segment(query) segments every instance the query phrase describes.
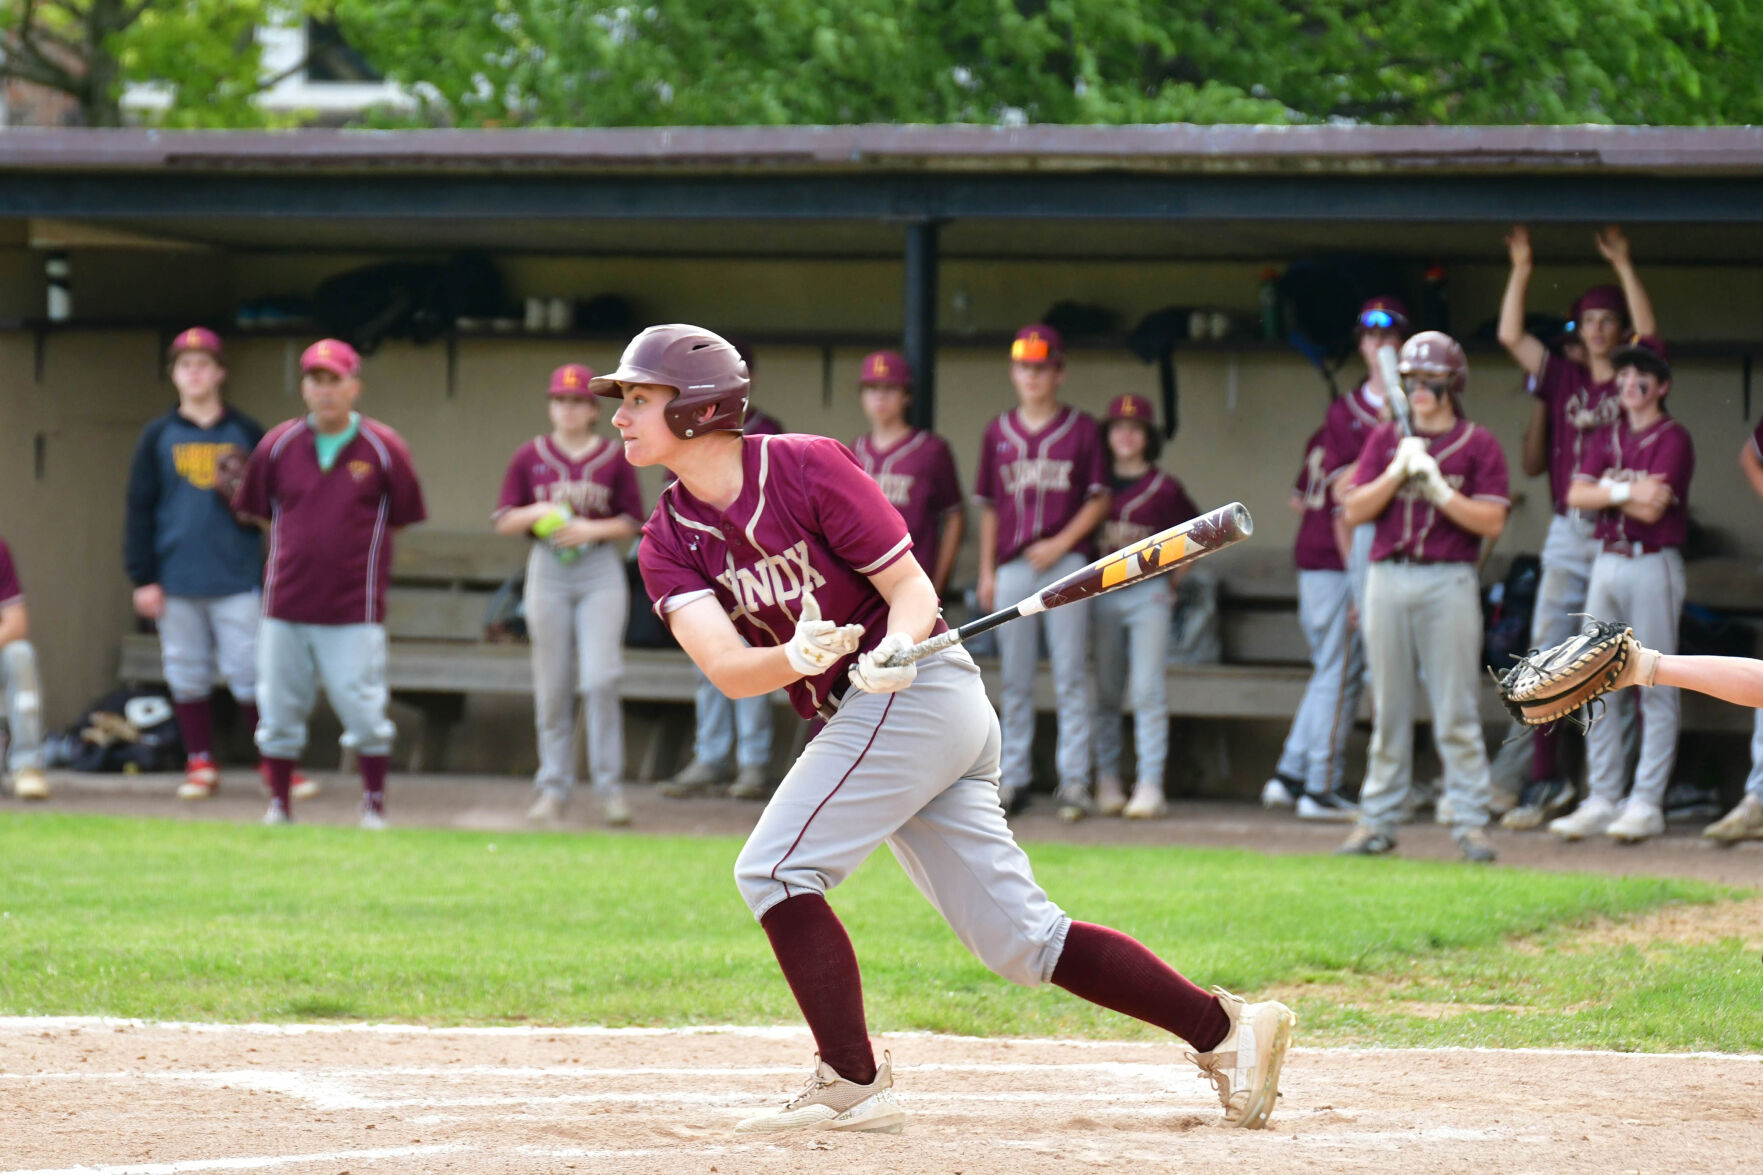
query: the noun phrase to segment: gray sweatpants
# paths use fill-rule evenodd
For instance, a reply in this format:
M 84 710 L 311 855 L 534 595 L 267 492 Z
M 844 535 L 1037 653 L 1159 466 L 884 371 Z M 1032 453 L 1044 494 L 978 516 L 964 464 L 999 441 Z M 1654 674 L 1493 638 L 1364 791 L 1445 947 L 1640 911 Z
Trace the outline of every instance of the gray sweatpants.
M 1090 609 L 1087 600 L 1010 622 L 996 630 L 1001 669 L 1002 791 L 1014 797 L 1032 784 L 1031 756 L 1035 725 L 1034 680 L 1038 659 L 1040 630 L 1045 627 L 1052 666 L 1058 734 L 1056 759 L 1060 794 L 1087 805 L 1090 764 L 1089 706 L 1086 659 Z M 1046 571 L 1036 573 L 1025 558 L 1015 558 L 997 569 L 995 607 L 1007 607 L 1085 565 L 1083 557 L 1070 552 Z
M 1586 733 L 1588 777 L 1590 794 L 1615 804 L 1621 799 L 1626 781 L 1623 729 L 1634 721 L 1634 706 L 1639 705 L 1639 757 L 1630 795 L 1660 808 L 1675 760 L 1679 723 L 1680 694 L 1677 688 L 1663 687 L 1624 691 L 1605 696 L 1608 713 Z M 1586 607 L 1592 616 L 1629 625 L 1642 645 L 1667 655 L 1676 653 L 1680 615 L 1685 595 L 1685 573 L 1681 554 L 1673 548 L 1661 552 L 1633 557 L 1601 552 L 1593 565 Z
M 884 840 L 911 881 L 949 924 L 963 944 L 989 968 L 1012 982 L 1033 986 L 1051 978 L 1071 922 L 1036 883 L 1029 860 L 1012 836 L 998 797 L 1000 729 L 976 667 L 964 649 L 954 648 L 919 662 L 915 683 L 894 695 L 869 695 L 853 689 L 822 731 L 810 742 L 769 801 L 738 857 L 734 876 L 755 919 L 791 895 L 825 893 L 846 879 Z
M 1351 623 L 1351 576 L 1347 571 L 1300 570 L 1298 574 L 1299 618 L 1311 655 L 1313 670 L 1278 762 L 1279 775 L 1304 781 L 1306 791 L 1314 795 L 1339 791 L 1344 773 L 1347 741 L 1358 706 L 1365 666 L 1364 647 L 1357 628 Z
M 1162 788 L 1168 749 L 1167 656 L 1174 601 L 1170 581 L 1165 577 L 1095 598 L 1092 620 L 1096 683 L 1093 743 L 1097 776 L 1120 779 L 1123 721 L 1121 704 L 1130 684 L 1130 704 L 1133 710 L 1138 782 Z
M 384 627 L 378 624 L 325 625 L 297 623 L 266 617 L 260 623 L 258 645 L 258 685 L 259 723 L 254 741 L 264 757 L 297 760 L 307 743 L 307 725 L 321 682 L 328 700 L 343 726 L 340 744 L 363 755 L 389 755 L 397 729 L 386 714 L 389 694 L 386 682 L 387 637 Z
M 1745 786 L 1746 793 L 1763 803 L 1763 708 L 1755 712 L 1753 737 L 1751 745 L 1751 754 L 1752 766 Z
M 218 597 L 165 596 L 163 612 L 157 623 L 166 680 L 175 702 L 206 701 L 212 690 L 217 671 L 237 701 L 252 702 L 256 695 L 256 648 L 261 607 L 261 593 L 254 591 Z
M 536 785 L 566 799 L 575 785 L 574 738 L 577 694 L 585 698 L 590 772 L 595 793 L 604 797 L 621 792 L 625 762 L 620 691 L 623 639 L 628 616 L 629 591 L 623 563 L 610 545 L 596 545 L 572 563 L 562 563 L 548 546 L 535 543 L 528 561 L 524 597 L 535 687 L 535 721 L 540 762 Z
M 41 685 L 33 646 L 26 640 L 16 640 L 0 648 L 0 680 L 4 681 L 6 710 L 9 726 L 8 767 L 10 771 L 42 767 Z
M 1364 619 L 1364 641 L 1371 674 L 1375 712 L 1367 775 L 1360 797 L 1361 823 L 1392 836 L 1412 781 L 1413 724 L 1423 674 L 1431 705 L 1434 738 L 1444 769 L 1444 787 L 1458 831 L 1486 824 L 1490 770 L 1477 706 L 1481 663 L 1482 628 L 1475 566 L 1464 563 L 1419 565 L 1385 562 L 1372 564 L 1367 577 Z

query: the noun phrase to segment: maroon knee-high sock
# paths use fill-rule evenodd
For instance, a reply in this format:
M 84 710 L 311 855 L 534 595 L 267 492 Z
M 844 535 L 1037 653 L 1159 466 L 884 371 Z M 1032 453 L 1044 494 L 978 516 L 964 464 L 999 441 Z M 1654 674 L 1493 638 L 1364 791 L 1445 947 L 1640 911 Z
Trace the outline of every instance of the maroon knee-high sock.
M 184 702 L 174 702 L 174 710 L 178 727 L 187 756 L 212 756 L 213 742 L 212 701 L 207 698 Z
M 1211 1051 L 1229 1034 L 1229 1020 L 1218 998 L 1204 991 L 1171 968 L 1146 947 L 1129 936 L 1103 926 L 1073 921 L 1051 981 L 1080 998 L 1158 1026 L 1188 1041 L 1199 1052 Z
M 1559 748 L 1562 734 L 1558 724 L 1551 727 L 1539 727 L 1533 733 L 1531 777 L 1534 782 L 1542 782 L 1556 778 L 1559 773 Z
M 385 803 L 385 788 L 389 762 L 388 755 L 358 755 L 364 791 L 364 801 L 367 806 L 377 813 L 383 814 Z
M 846 1079 L 865 1086 L 875 1079 L 876 1067 L 864 1011 L 859 968 L 849 937 L 823 895 L 803 894 L 783 900 L 765 913 L 761 920 L 779 964 L 814 1037 L 821 1059 Z
M 265 757 L 261 760 L 263 777 L 275 800 L 279 801 L 285 811 L 291 812 L 291 778 L 296 765 L 295 761 L 277 758 Z

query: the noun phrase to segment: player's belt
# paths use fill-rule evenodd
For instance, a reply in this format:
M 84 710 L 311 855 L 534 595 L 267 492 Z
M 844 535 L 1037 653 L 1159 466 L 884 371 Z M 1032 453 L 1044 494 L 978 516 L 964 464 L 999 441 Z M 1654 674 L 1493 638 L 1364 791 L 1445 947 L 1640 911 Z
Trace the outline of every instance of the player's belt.
M 1422 566 L 1461 562 L 1457 560 L 1447 560 L 1430 558 L 1404 552 L 1396 552 L 1378 561 L 1383 563 Z
M 1658 553 L 1668 549 L 1667 545 L 1635 541 L 1604 541 L 1603 552 L 1631 558 Z
M 823 720 L 829 721 L 834 716 L 849 690 L 848 664 L 838 671 L 826 695 L 817 709 L 818 716 Z

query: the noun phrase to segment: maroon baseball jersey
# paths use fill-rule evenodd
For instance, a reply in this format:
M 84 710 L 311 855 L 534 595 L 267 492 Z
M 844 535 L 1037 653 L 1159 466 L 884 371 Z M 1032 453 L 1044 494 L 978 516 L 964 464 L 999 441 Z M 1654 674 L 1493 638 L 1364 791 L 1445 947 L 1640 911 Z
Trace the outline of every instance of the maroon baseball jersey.
M 1375 562 L 1398 556 L 1430 562 L 1474 562 L 1480 555 L 1481 539 L 1448 519 L 1422 495 L 1414 481 L 1405 482 L 1377 520 L 1370 558 Z M 1446 482 L 1458 492 L 1473 499 L 1509 505 L 1508 472 L 1504 454 L 1495 438 L 1484 428 L 1461 417 L 1447 432 L 1427 437 L 1429 454 L 1435 459 Z M 1362 485 L 1380 476 L 1394 458 L 1400 438 L 1396 424 L 1385 422 L 1372 431 L 1359 458 L 1353 485 Z
M 952 452 L 944 439 L 928 431 L 913 429 L 905 438 L 884 450 L 867 434 L 856 439 L 850 448 L 859 466 L 874 479 L 889 502 L 900 512 L 912 537 L 914 555 L 928 575 L 935 569 L 941 521 L 950 511 L 961 508 L 962 496 Z
M 699 598 L 714 598 L 750 646 L 780 646 L 793 637 L 804 587 L 811 588 L 824 619 L 866 627 L 858 651 L 873 649 L 886 635 L 888 608 L 868 579 L 909 554 L 913 542 L 901 517 L 840 441 L 800 433 L 746 438 L 743 442 L 743 486 L 738 498 L 723 512 L 699 500 L 677 481 L 664 490 L 643 532 L 638 563 L 655 612 L 665 620 L 670 612 Z M 824 700 L 842 695 L 852 654 L 817 677 L 801 679 L 787 687 L 793 706 L 802 717 L 813 717 Z M 940 618 L 933 632 L 946 630 Z
M 24 601 L 24 595 L 9 548 L 4 540 L 0 540 L 0 609 Z
M 1357 460 L 1367 437 L 1382 421 L 1384 402 L 1380 396 L 1374 400 L 1368 382 L 1363 381 L 1353 391 L 1330 402 L 1321 431 L 1322 444 L 1325 450 L 1325 469 L 1332 474 Z
M 1761 459 L 1763 459 L 1763 420 L 1760 420 L 1758 425 L 1754 431 L 1751 442 L 1753 453 Z
M 1326 423 L 1307 440 L 1304 462 L 1294 483 L 1303 508 L 1294 547 L 1294 562 L 1300 570 L 1345 570 L 1334 530 L 1336 508 L 1330 493 L 1330 485 L 1350 461 L 1332 464 L 1327 441 L 1328 428 Z
M 573 459 L 545 435 L 529 440 L 515 452 L 505 475 L 494 517 L 512 509 L 543 502 L 567 504 L 577 516 L 590 519 L 626 517 L 640 524 L 645 515 L 635 470 L 624 457 L 621 444 L 597 437 L 596 446 L 578 459 Z
M 1099 427 L 1091 417 L 1071 407 L 1062 405 L 1052 419 L 1038 431 L 1025 428 L 1016 409 L 991 420 L 984 433 L 973 497 L 998 511 L 996 559 L 1000 566 L 1035 541 L 1053 535 L 1065 527 L 1091 497 L 1109 489 L 1109 466 Z M 1087 538 L 1073 549 L 1088 558 L 1094 551 Z
M 744 435 L 778 435 L 785 432 L 779 421 L 749 404 L 744 416 L 742 431 Z
M 1110 514 L 1100 529 L 1102 551 L 1110 552 L 1196 517 L 1200 512 L 1179 480 L 1159 469 L 1152 469 L 1130 482 L 1114 480 Z
M 392 551 L 392 530 L 423 521 L 427 517 L 421 490 L 407 447 L 395 431 L 382 423 L 362 415 L 357 435 L 340 451 L 328 474 L 320 468 L 312 429 L 303 416 L 272 428 L 252 453 L 233 503 L 236 512 L 270 522 L 269 561 L 263 587 L 263 615 L 289 622 L 334 625 L 383 622 Z
M 1595 482 L 1605 479 L 1631 482 L 1647 476 L 1658 477 L 1671 487 L 1673 500 L 1656 523 L 1647 524 L 1626 515 L 1618 507 L 1599 511 L 1594 537 L 1610 545 L 1640 543 L 1650 547 L 1682 547 L 1687 534 L 1687 495 L 1695 464 L 1693 445 L 1687 429 L 1668 414 L 1639 432 L 1632 429 L 1625 414 L 1612 429 L 1598 430 L 1588 440 L 1575 480 Z
M 1566 512 L 1566 493 L 1584 457 L 1589 436 L 1614 425 L 1621 416 L 1615 379 L 1595 384 L 1587 367 L 1550 353 L 1541 372 L 1526 381 L 1527 390 L 1547 405 L 1549 429 L 1549 481 L 1556 513 Z

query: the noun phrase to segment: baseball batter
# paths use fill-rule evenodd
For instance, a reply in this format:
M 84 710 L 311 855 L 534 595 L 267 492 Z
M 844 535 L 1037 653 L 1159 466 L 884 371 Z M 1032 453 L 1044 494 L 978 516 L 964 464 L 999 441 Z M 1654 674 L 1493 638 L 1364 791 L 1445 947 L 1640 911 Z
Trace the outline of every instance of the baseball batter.
M 1178 572 L 1096 598 L 1092 618 L 1097 689 L 1093 736 L 1096 770 L 1095 805 L 1101 813 L 1143 820 L 1165 813 L 1164 780 L 1168 750 L 1167 657 Z M 1111 508 L 1101 531 L 1101 550 L 1114 551 L 1201 514 L 1180 481 L 1156 467 L 1163 439 L 1153 425 L 1153 406 L 1142 396 L 1127 394 L 1110 401 L 1105 419 L 1106 441 L 1111 459 Z M 1122 702 L 1129 697 L 1133 712 L 1136 769 L 1131 798 L 1125 794 L 1122 777 Z M 1068 820 L 1082 818 L 1084 809 L 1062 805 L 1060 815 Z
M 1571 307 L 1576 334 L 1585 347 L 1585 364 L 1555 354 L 1525 328 L 1525 302 L 1534 261 L 1527 228 L 1515 225 L 1507 237 L 1511 271 L 1501 305 L 1498 339 L 1529 376 L 1528 389 L 1546 405 L 1549 482 L 1554 509 L 1541 556 L 1542 571 L 1535 602 L 1530 639 L 1533 647 L 1549 647 L 1567 638 L 1578 627 L 1577 614 L 1585 612 L 1591 569 L 1602 547 L 1594 532 L 1597 519 L 1568 503 L 1568 493 L 1591 436 L 1614 425 L 1619 416 L 1612 354 L 1629 330 L 1652 337 L 1657 328 L 1649 297 L 1633 265 L 1625 235 L 1614 225 L 1596 234 L 1597 249 L 1615 271 L 1621 287 L 1599 286 L 1587 290 Z M 1531 782 L 1506 824 L 1526 828 L 1572 800 L 1572 785 L 1563 778 L 1559 746 L 1563 732 L 1559 725 L 1533 732 Z
M 1585 611 L 1630 626 L 1641 643 L 1663 653 L 1675 653 L 1686 579 L 1681 550 L 1687 531 L 1687 498 L 1694 467 L 1693 445 L 1687 429 L 1665 412 L 1664 401 L 1670 390 L 1671 370 L 1663 342 L 1641 337 L 1614 351 L 1622 419 L 1590 438 L 1566 498 L 1569 508 L 1596 514 L 1595 536 L 1601 548 L 1592 566 Z M 1617 810 L 1627 778 L 1622 728 L 1629 719 L 1625 696 L 1610 699 L 1612 721 L 1598 721 L 1586 732 L 1589 795 L 1573 812 L 1549 823 L 1550 832 L 1567 841 L 1603 833 L 1621 843 L 1639 842 L 1664 832 L 1663 797 L 1674 764 L 1679 722 L 1679 696 L 1674 688 L 1655 688 L 1639 696 L 1640 754 L 1628 800 Z
M 1497 854 L 1485 833 L 1490 772 L 1476 703 L 1481 667 L 1482 622 L 1477 586 L 1477 563 L 1482 541 L 1500 535 L 1509 510 L 1507 465 L 1499 444 L 1487 430 L 1460 416 L 1456 406 L 1467 385 L 1467 360 L 1458 342 L 1439 332 L 1425 331 L 1404 343 L 1399 362 L 1417 436 L 1403 438 L 1392 421 L 1373 430 L 1359 459 L 1344 508 L 1349 525 L 1376 520 L 1362 619 L 1376 712 L 1358 824 L 1339 852 L 1358 855 L 1384 854 L 1395 849 L 1395 830 L 1411 785 L 1414 706 L 1424 676 L 1457 846 L 1469 862 L 1492 862 Z
M 991 421 L 984 432 L 973 494 L 982 507 L 977 591 L 981 612 L 992 611 L 997 600 L 1020 600 L 1093 559 L 1091 538 L 1109 512 L 1107 453 L 1095 420 L 1056 399 L 1066 374 L 1062 338 L 1054 328 L 1037 324 L 1020 329 L 1012 345 L 1010 371 L 1019 407 Z M 1032 776 L 1031 755 L 1035 722 L 1033 693 L 1041 626 L 1045 627 L 1056 697 L 1058 800 L 1062 812 L 1087 812 L 1090 807 L 1090 704 L 1085 672 L 1090 605 L 1085 601 L 999 629 L 1003 742 L 1001 795 L 1007 812 L 1028 796 Z
M 1330 402 L 1321 429 L 1306 448 L 1305 468 L 1299 473 L 1298 490 L 1303 515 L 1296 554 L 1299 571 L 1300 619 L 1312 655 L 1313 675 L 1273 777 L 1263 788 L 1262 800 L 1268 808 L 1296 806 L 1302 818 L 1328 820 L 1352 819 L 1354 812 L 1338 793 L 1345 766 L 1345 735 L 1353 720 L 1363 682 L 1363 646 L 1357 617 L 1363 615 L 1363 594 L 1375 524 L 1368 522 L 1349 529 L 1340 511 L 1341 495 L 1352 482 L 1353 467 L 1372 429 L 1389 417 L 1389 400 L 1377 354 L 1383 346 L 1400 346 L 1410 332 L 1409 311 L 1400 299 L 1385 294 L 1364 301 L 1355 320 L 1354 333 L 1368 375 L 1353 391 Z M 1338 548 L 1343 580 L 1305 575 L 1307 571 L 1335 571 L 1326 543 Z M 1312 769 L 1320 756 L 1328 756 L 1329 769 L 1319 777 Z
M 1751 750 L 1752 762 L 1743 797 L 1733 810 L 1704 830 L 1704 836 L 1723 844 L 1730 845 L 1746 839 L 1763 839 L 1763 699 L 1745 704 L 1757 707 Z M 1741 447 L 1739 464 L 1745 478 L 1759 498 L 1763 498 L 1763 420 Z
M 41 687 L 35 651 L 29 640 L 28 608 L 10 550 L 0 538 L 0 681 L 3 685 L 9 726 L 8 766 L 14 795 L 21 800 L 47 800 L 50 790 L 42 766 Z
M 169 348 L 170 375 L 178 396 L 177 407 L 146 425 L 136 446 L 129 474 L 125 528 L 125 565 L 134 587 L 133 604 L 137 615 L 156 622 L 165 674 L 186 754 L 185 780 L 176 793 L 183 800 L 202 800 L 216 793 L 220 776 L 213 752 L 212 693 L 217 667 L 238 704 L 241 720 L 256 728 L 256 645 L 259 620 L 262 546 L 258 528 L 241 523 L 230 510 L 239 471 L 264 434 L 255 420 L 226 404 L 221 396 L 226 374 L 222 341 L 212 330 L 194 326 L 177 334 Z
M 827 719 L 766 806 L 736 863 L 736 883 L 768 938 L 817 1044 L 818 1064 L 802 1092 L 779 1110 L 739 1122 L 742 1133 L 822 1128 L 897 1132 L 906 1116 L 892 1093 L 891 1057 L 877 1063 L 869 1040 L 855 950 L 825 896 L 883 842 L 968 948 L 997 973 L 1024 985 L 1052 982 L 1080 996 L 1165 1028 L 1188 1041 L 1235 1125 L 1262 1126 L 1276 1096 L 1278 1072 L 1295 1019 L 1285 1007 L 1198 989 L 1125 934 L 1068 918 L 1039 888 L 998 804 L 1000 730 L 971 658 L 958 647 L 899 668 L 884 668 L 884 659 L 943 627 L 931 582 L 911 554 L 912 539 L 897 511 L 836 440 L 798 435 L 740 436 L 748 382 L 744 365 L 726 341 L 698 327 L 652 326 L 630 342 L 615 372 L 594 382 L 595 391 L 623 400 L 613 419 L 633 465 L 663 464 L 677 475 L 645 526 L 640 562 L 648 593 L 684 649 L 724 693 L 754 697 L 783 687 L 800 715 Z
M 914 540 L 914 554 L 941 598 L 953 570 L 965 530 L 962 493 L 952 452 L 942 437 L 906 423 L 912 388 L 912 373 L 904 357 L 894 351 L 879 351 L 866 356 L 860 369 L 859 386 L 862 409 L 871 429 L 850 446 L 859 466 L 875 480 L 891 504 L 900 511 Z
M 260 715 L 256 736 L 272 797 L 264 822 L 283 825 L 290 820 L 292 769 L 307 740 L 307 724 L 320 683 L 343 726 L 342 745 L 357 750 L 363 783 L 362 828 L 384 827 L 386 777 L 395 728 L 387 714 L 385 605 L 395 531 L 427 517 L 420 487 L 405 443 L 390 427 L 354 411 L 362 390 L 360 357 L 348 343 L 328 338 L 309 346 L 301 357 L 301 391 L 309 413 L 272 428 L 250 457 L 233 508 L 269 524 L 270 557 L 264 586 L 257 669 Z
M 622 784 L 625 762 L 620 684 L 629 593 L 624 564 L 614 544 L 636 535 L 644 511 L 635 471 L 624 458 L 621 445 L 593 433 L 601 410 L 589 387 L 594 372 L 581 364 L 566 364 L 553 371 L 548 390 L 551 432 L 520 445 L 507 468 L 493 520 L 498 533 L 534 537 L 525 576 L 524 600 L 535 684 L 535 716 L 540 764 L 535 783 L 538 793 L 527 816 L 536 822 L 559 818 L 575 787 L 574 738 L 578 692 L 584 700 L 593 791 L 609 824 L 624 825 L 631 819 Z

